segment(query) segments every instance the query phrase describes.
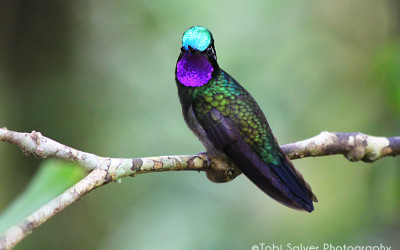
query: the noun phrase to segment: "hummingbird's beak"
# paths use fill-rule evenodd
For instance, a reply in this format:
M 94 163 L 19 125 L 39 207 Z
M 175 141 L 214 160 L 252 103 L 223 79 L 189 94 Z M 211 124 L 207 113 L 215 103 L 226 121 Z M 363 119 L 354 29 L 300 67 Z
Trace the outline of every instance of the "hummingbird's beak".
M 189 53 L 194 54 L 198 53 L 199 51 L 194 48 L 193 48 L 189 45 L 188 44 Z

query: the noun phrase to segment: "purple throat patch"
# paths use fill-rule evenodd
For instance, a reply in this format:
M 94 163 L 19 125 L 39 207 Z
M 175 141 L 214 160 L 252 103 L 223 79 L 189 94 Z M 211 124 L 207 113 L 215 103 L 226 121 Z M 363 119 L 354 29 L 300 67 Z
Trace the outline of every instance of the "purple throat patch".
M 205 56 L 201 54 L 194 54 L 186 53 L 177 64 L 177 78 L 181 84 L 190 87 L 199 87 L 207 83 L 212 77 L 212 73 L 214 69 Z

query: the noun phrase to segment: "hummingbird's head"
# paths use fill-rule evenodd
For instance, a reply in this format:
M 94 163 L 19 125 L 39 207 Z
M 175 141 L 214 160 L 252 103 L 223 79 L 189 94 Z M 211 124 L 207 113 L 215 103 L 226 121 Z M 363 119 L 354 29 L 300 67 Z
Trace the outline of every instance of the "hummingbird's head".
M 207 29 L 203 27 L 199 26 L 193 26 L 184 33 L 182 38 L 182 42 L 181 53 L 185 53 L 188 52 L 192 54 L 199 53 L 206 55 L 211 60 L 217 60 L 214 45 L 214 40 L 211 32 Z
M 211 32 L 206 28 L 198 26 L 193 26 L 184 33 L 182 39 L 182 45 L 180 55 L 179 55 L 176 67 L 176 78 L 179 83 L 188 87 L 199 87 L 205 85 L 214 76 L 219 72 L 219 68 L 214 47 L 214 41 Z

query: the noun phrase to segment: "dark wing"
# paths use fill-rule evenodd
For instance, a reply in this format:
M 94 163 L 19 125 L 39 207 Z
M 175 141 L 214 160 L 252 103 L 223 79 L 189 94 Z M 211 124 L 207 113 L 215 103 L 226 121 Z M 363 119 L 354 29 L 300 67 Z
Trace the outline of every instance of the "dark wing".
M 249 179 L 267 194 L 279 202 L 289 207 L 300 210 L 305 210 L 311 212 L 314 208 L 311 200 L 317 199 L 313 195 L 309 186 L 304 180 L 302 176 L 295 170 L 289 159 L 286 158 L 279 148 L 280 165 L 265 162 L 259 156 L 245 141 L 241 134 L 239 129 L 231 119 L 221 114 L 219 110 L 215 108 L 211 108 L 209 112 L 202 116 L 197 118 L 204 129 L 208 137 L 217 149 L 224 152 L 239 168 Z

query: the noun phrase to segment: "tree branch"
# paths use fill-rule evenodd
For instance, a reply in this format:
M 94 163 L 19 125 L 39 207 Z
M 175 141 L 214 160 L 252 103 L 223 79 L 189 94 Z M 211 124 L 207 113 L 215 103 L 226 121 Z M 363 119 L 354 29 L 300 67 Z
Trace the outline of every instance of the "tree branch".
M 342 154 L 349 160 L 354 162 L 356 161 L 373 162 L 387 156 L 395 156 L 400 154 L 400 136 L 396 137 L 377 137 L 359 133 L 335 133 L 324 131 L 318 135 L 309 139 L 281 146 L 285 154 L 291 159 L 295 159 L 313 156 L 322 156 Z
M 0 127 L 0 140 L 14 144 L 20 147 L 25 154 L 41 158 L 54 157 L 77 163 L 90 173 L 86 177 L 62 194 L 27 217 L 20 223 L 6 230 L 0 238 L 0 249 L 8 249 L 14 246 L 34 229 L 93 189 L 124 177 L 145 173 L 169 171 L 180 171 L 184 170 L 205 171 L 209 179 L 215 182 L 224 182 L 232 180 L 241 173 L 230 160 L 208 156 L 205 152 L 195 155 L 184 155 L 125 159 L 127 158 L 117 158 L 101 157 L 93 154 L 80 151 L 57 142 L 49 138 L 42 136 L 40 132 L 23 133 L 11 131 Z M 309 139 L 281 146 L 285 154 L 291 159 L 296 159 L 305 157 L 343 154 L 349 161 L 357 161 L 372 162 L 386 156 L 395 156 L 400 154 L 400 137 L 376 137 L 358 133 L 339 133 L 323 132 L 318 135 Z

